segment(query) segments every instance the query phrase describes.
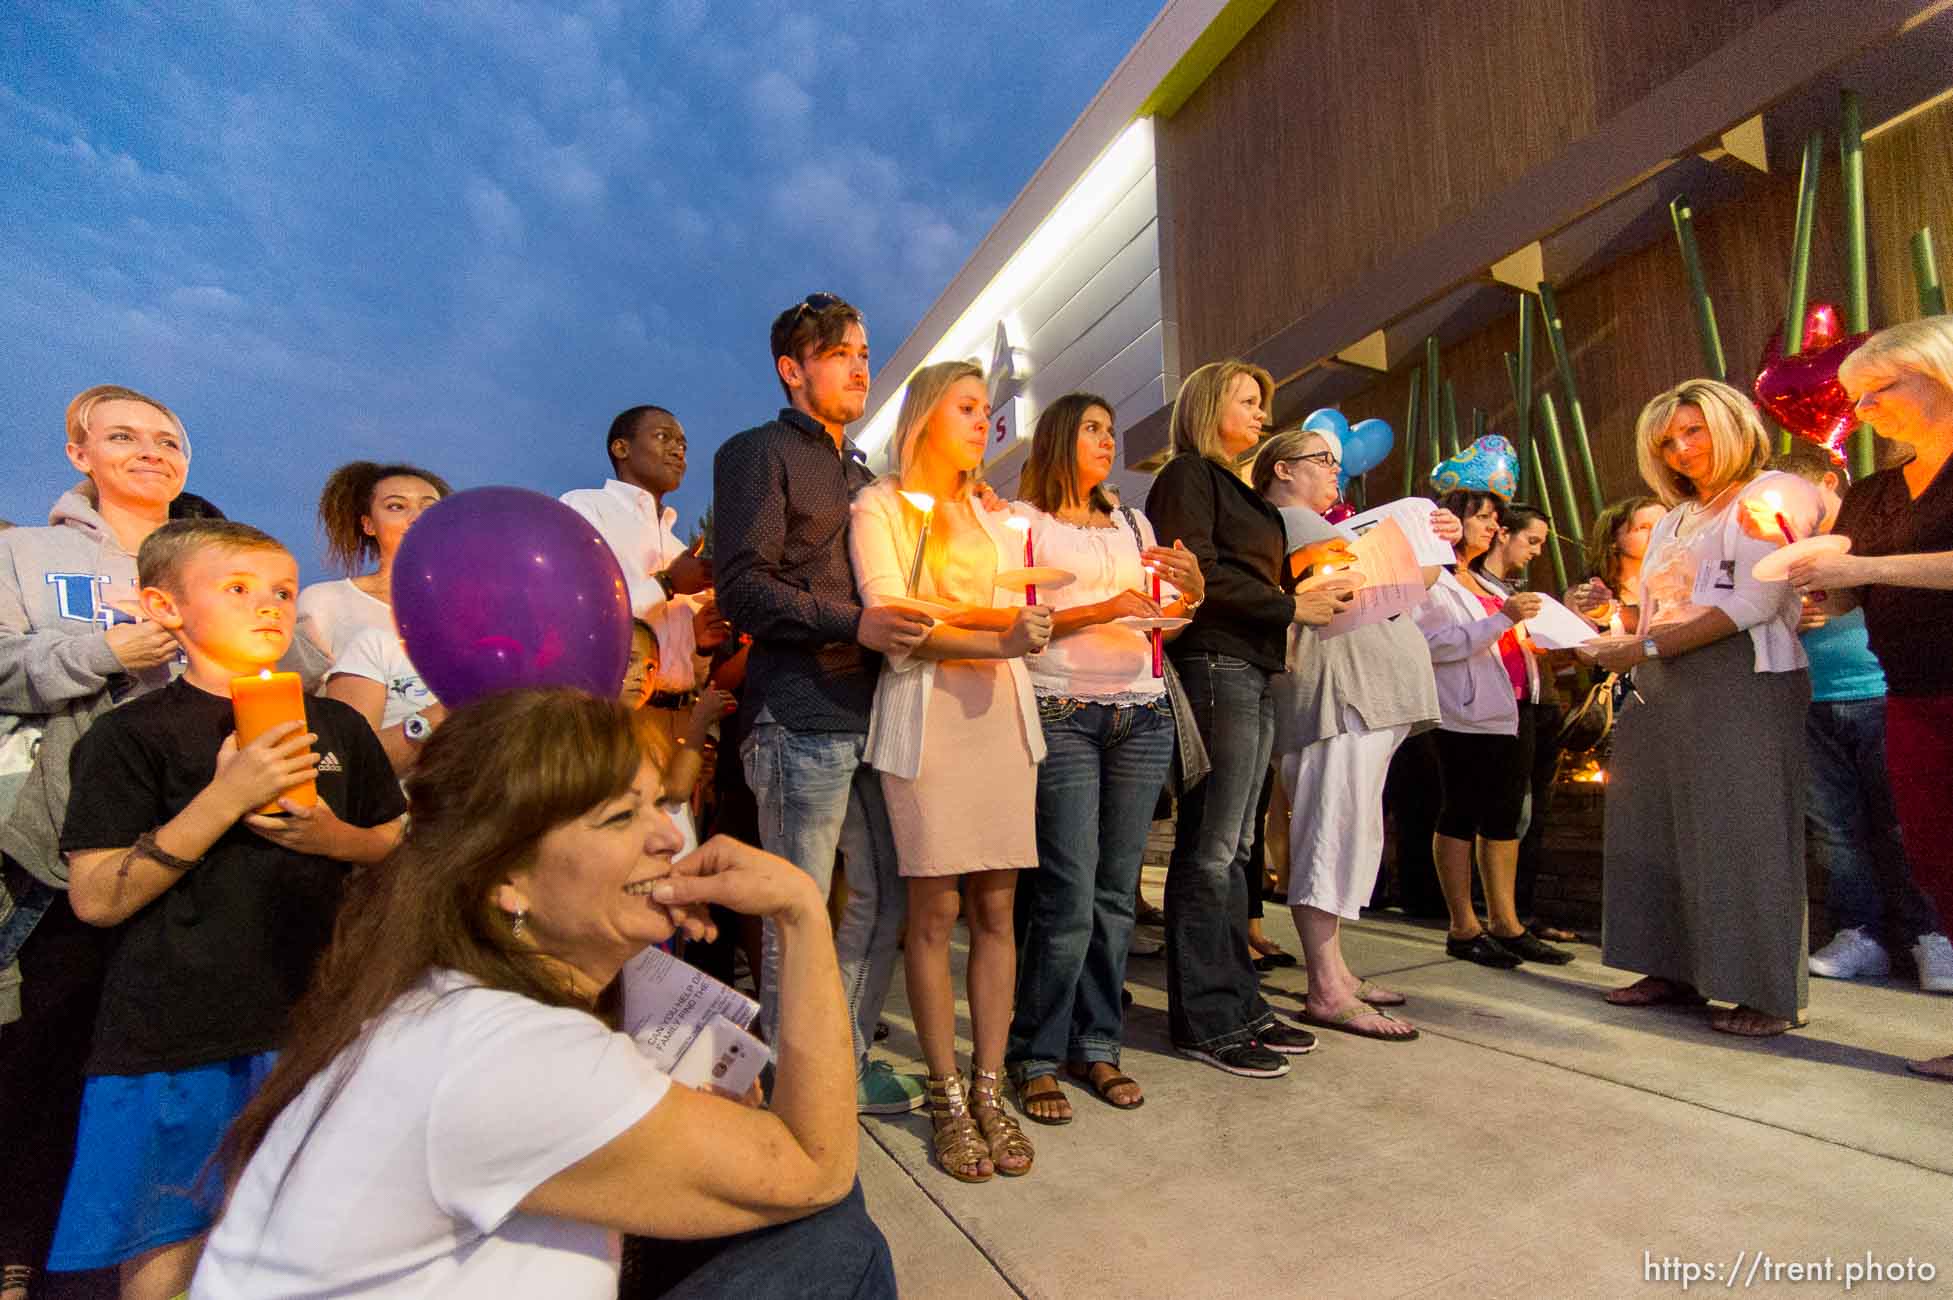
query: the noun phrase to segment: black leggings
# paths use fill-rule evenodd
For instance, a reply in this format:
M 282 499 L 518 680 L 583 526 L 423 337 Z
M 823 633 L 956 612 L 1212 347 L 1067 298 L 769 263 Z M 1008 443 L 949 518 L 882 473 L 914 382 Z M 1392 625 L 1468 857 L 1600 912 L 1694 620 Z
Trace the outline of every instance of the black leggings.
M 1442 801 L 1436 828 L 1439 835 L 1470 842 L 1477 835 L 1489 840 L 1517 840 L 1532 775 L 1535 705 L 1521 700 L 1517 735 L 1490 735 L 1439 730 L 1435 733 L 1440 761 Z

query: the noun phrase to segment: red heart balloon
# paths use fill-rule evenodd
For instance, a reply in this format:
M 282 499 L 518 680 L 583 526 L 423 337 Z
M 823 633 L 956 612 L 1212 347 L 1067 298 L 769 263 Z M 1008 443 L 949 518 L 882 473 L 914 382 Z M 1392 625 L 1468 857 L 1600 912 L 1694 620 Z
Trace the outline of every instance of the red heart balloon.
M 1800 354 L 1815 353 L 1829 347 L 1844 336 L 1836 306 L 1828 302 L 1813 302 L 1806 309 L 1803 342 Z M 1764 350 L 1763 359 L 1766 364 L 1783 355 L 1783 330 L 1780 325 L 1772 334 Z
M 1786 431 L 1824 446 L 1836 462 L 1844 460 L 1844 441 L 1856 422 L 1853 412 L 1854 403 L 1838 379 L 1839 365 L 1869 337 L 1869 333 L 1837 337 L 1827 346 L 1788 357 L 1781 356 L 1780 337 L 1773 337 L 1752 388 L 1759 406 Z

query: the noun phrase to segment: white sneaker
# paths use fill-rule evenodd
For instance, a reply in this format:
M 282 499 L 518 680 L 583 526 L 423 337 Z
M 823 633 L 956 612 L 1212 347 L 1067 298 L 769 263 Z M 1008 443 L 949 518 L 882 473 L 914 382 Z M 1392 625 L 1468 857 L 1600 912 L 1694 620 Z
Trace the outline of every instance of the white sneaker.
M 1846 928 L 1837 932 L 1831 941 L 1809 958 L 1808 967 L 1812 975 L 1829 978 L 1849 979 L 1886 976 L 1890 971 L 1890 960 L 1882 945 L 1862 928 Z
M 1919 986 L 1924 991 L 1939 993 L 1953 993 L 1953 942 L 1944 934 L 1934 933 L 1920 936 L 1912 951 L 1918 968 Z

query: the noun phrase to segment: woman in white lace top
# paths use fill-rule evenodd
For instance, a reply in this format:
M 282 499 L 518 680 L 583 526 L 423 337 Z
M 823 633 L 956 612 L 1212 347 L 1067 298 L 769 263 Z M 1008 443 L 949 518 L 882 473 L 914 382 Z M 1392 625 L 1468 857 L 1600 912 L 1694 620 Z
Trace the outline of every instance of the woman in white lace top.
M 1036 789 L 1039 871 L 1026 877 L 1015 1012 L 1005 1053 L 1026 1114 L 1042 1124 L 1068 1123 L 1072 1108 L 1056 1078 L 1060 1067 L 1112 1106 L 1132 1110 L 1144 1102 L 1140 1086 L 1119 1071 L 1122 1025 L 1121 995 L 1141 859 L 1153 811 L 1175 753 L 1175 721 L 1149 632 L 1131 622 L 1165 615 L 1189 616 L 1205 589 L 1194 555 L 1182 548 L 1160 546 L 1143 514 L 1116 506 L 1103 486 L 1115 462 L 1116 446 L 1111 403 L 1090 394 L 1070 394 L 1053 403 L 1039 419 L 1014 510 L 1027 525 L 1034 560 L 1078 575 L 1075 583 L 1039 593 L 1054 610 L 1052 641 L 1028 662 L 1047 749 Z

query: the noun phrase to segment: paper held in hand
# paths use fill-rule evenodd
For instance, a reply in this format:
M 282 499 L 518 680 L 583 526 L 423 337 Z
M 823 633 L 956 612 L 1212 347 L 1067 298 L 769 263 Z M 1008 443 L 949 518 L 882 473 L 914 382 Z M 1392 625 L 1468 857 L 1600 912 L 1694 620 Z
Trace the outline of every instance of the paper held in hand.
M 1431 526 L 1430 517 L 1437 508 L 1435 502 L 1427 498 L 1411 497 L 1391 502 L 1352 517 L 1342 525 L 1360 537 L 1387 520 L 1395 520 L 1409 542 L 1417 564 L 1421 566 L 1448 566 L 1458 562 L 1452 545 L 1439 538 Z
M 1403 614 L 1416 607 L 1426 597 L 1422 574 L 1411 544 L 1396 519 L 1387 519 L 1371 528 L 1348 547 L 1354 563 L 1336 567 L 1334 577 L 1347 573 L 1361 578 L 1363 585 L 1353 593 L 1348 604 L 1317 632 L 1324 640 Z
M 748 1031 L 759 1011 L 758 1002 L 654 947 L 633 958 L 623 969 L 623 1026 L 646 1057 L 675 1081 L 695 1088 L 710 1086 L 738 1096 L 746 1093 L 770 1058 L 769 1048 Z
M 1581 647 L 1602 634 L 1588 621 L 1557 600 L 1540 593 L 1541 609 L 1537 614 L 1518 625 L 1522 635 L 1527 637 L 1541 650 L 1567 650 Z

